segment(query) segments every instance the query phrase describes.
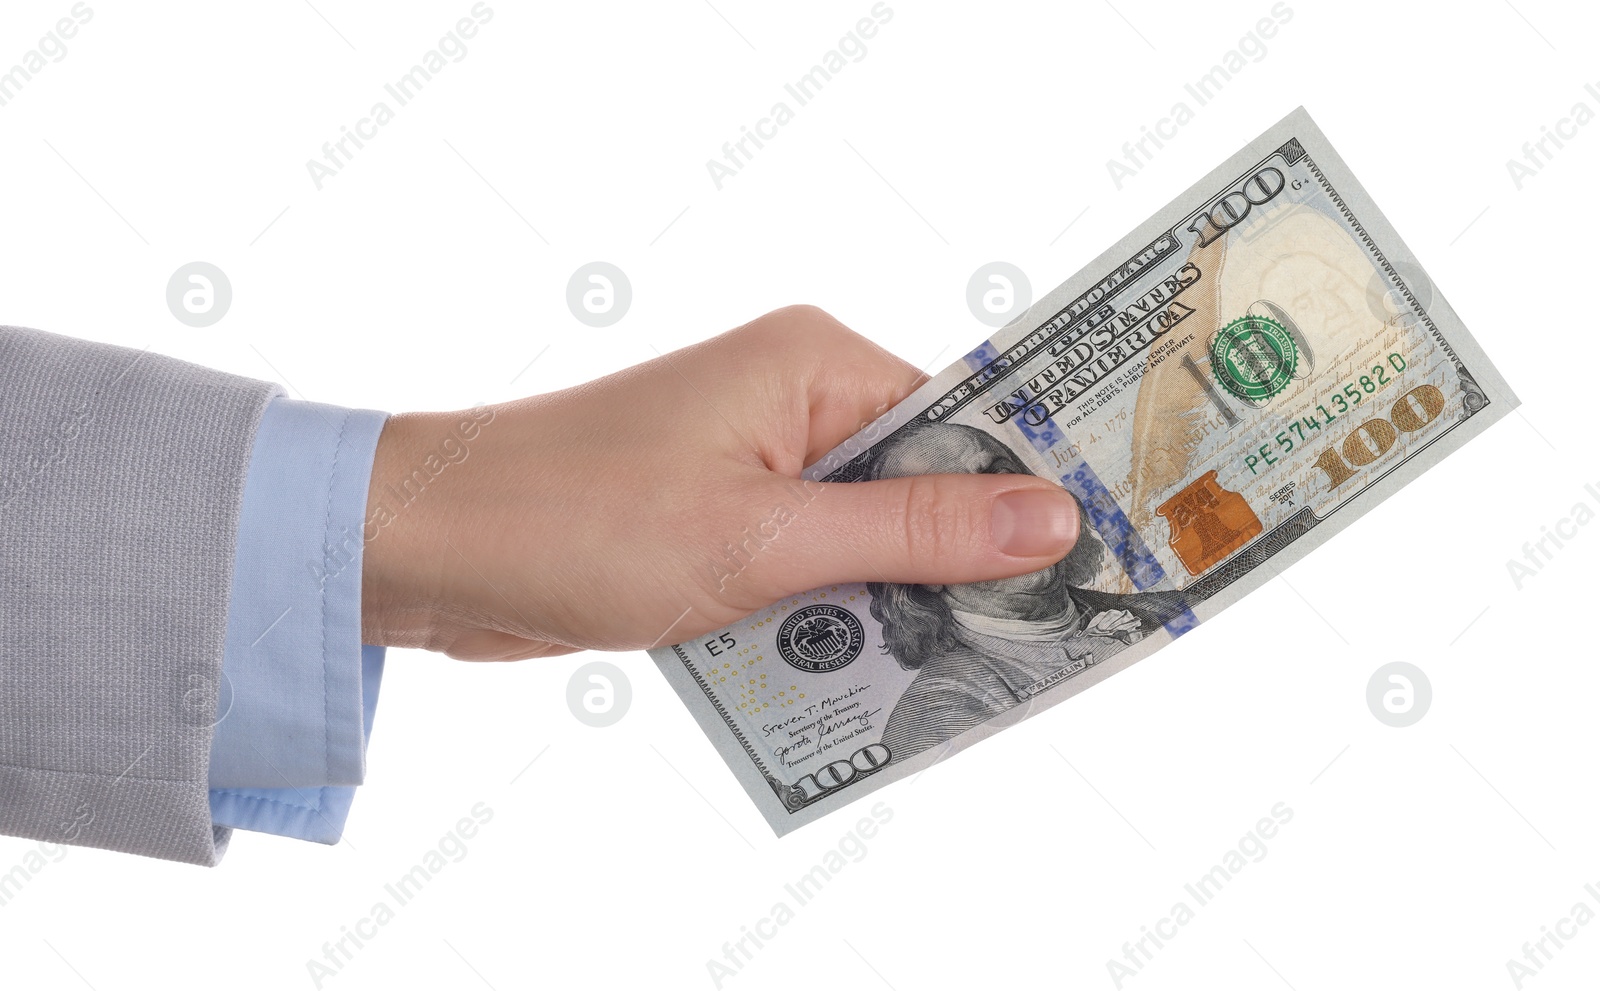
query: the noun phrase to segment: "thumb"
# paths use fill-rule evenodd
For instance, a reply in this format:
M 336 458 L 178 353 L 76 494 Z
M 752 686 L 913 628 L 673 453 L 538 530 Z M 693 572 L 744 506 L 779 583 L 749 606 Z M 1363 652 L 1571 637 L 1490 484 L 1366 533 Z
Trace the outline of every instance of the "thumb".
M 1077 541 L 1080 522 L 1079 504 L 1061 486 L 1036 476 L 1009 474 L 942 474 L 849 483 L 804 483 L 809 502 L 795 513 L 793 534 L 772 563 L 780 570 L 771 578 L 791 593 L 841 581 L 878 581 L 921 584 L 955 584 L 1010 577 L 1040 570 L 1060 561 Z

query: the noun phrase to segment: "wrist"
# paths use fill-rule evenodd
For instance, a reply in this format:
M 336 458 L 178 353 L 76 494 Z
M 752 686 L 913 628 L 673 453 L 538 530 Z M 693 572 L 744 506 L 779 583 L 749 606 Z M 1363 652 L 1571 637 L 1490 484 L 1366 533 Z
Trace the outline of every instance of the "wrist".
M 369 488 L 363 540 L 362 589 L 362 635 L 364 643 L 398 647 L 431 647 L 437 639 L 442 591 L 439 581 L 446 534 L 437 521 L 448 518 L 448 512 L 441 512 L 447 493 L 439 466 L 450 466 L 441 444 L 450 434 L 457 414 L 403 413 L 388 418 L 377 445 Z

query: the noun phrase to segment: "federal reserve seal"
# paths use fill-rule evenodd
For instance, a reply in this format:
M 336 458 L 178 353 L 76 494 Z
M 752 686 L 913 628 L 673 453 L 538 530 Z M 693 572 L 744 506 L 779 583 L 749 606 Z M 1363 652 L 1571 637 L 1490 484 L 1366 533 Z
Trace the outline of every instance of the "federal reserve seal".
M 796 610 L 783 621 L 777 633 L 777 649 L 785 661 L 800 670 L 815 673 L 834 671 L 848 665 L 860 655 L 864 642 L 864 631 L 858 618 L 846 609 L 830 604 L 818 604 Z
M 1268 317 L 1246 316 L 1233 321 L 1219 331 L 1211 342 L 1210 359 L 1215 377 L 1222 386 L 1235 396 L 1258 405 L 1282 392 L 1293 378 L 1298 361 L 1298 349 L 1292 337 L 1281 323 Z

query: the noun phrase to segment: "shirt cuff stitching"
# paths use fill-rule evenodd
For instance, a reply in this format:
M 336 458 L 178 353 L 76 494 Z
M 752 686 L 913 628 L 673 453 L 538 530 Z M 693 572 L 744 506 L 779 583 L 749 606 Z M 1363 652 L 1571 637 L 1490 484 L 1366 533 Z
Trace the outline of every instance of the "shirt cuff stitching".
M 324 799 L 326 789 L 317 789 L 318 801 L 315 805 L 297 804 L 267 797 L 247 794 L 242 792 L 228 789 L 212 789 L 212 794 L 230 797 L 245 802 L 276 805 L 289 809 L 317 814 L 321 813 L 325 805 Z
M 332 717 L 330 710 L 329 675 L 331 660 L 328 647 L 328 613 L 327 576 L 332 573 L 328 557 L 329 541 L 332 531 L 332 515 L 334 494 L 336 490 L 340 456 L 344 446 L 346 433 L 353 410 L 346 410 L 340 424 L 329 478 L 324 530 L 324 557 L 323 578 L 320 584 L 321 609 L 324 709 L 323 732 L 324 780 L 331 778 L 331 737 L 329 729 Z

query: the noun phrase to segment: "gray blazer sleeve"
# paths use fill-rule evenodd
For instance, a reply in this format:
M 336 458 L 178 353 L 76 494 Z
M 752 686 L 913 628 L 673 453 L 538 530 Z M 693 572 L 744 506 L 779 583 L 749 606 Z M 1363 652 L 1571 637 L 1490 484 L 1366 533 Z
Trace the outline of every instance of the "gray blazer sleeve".
M 52 842 L 70 843 L 206 865 L 218 862 L 230 831 L 212 826 L 207 789 L 209 749 L 216 713 L 240 502 L 257 424 L 278 387 L 153 354 L 0 326 L 0 832 Z

